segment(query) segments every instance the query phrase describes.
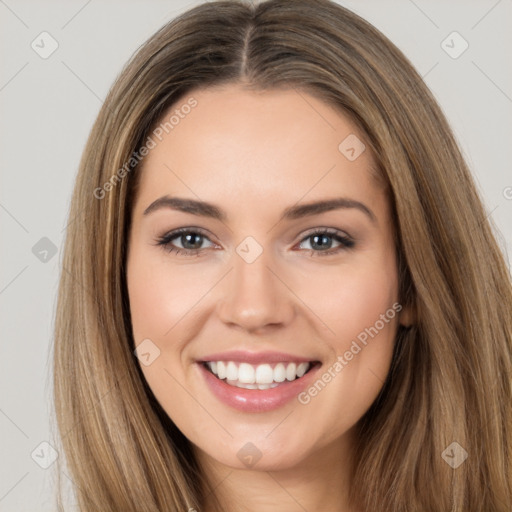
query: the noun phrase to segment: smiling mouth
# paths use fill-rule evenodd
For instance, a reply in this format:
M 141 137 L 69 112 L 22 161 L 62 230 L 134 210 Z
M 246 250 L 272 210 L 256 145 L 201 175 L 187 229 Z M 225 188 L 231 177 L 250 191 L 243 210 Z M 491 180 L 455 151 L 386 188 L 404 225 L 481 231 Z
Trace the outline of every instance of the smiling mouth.
M 260 390 L 264 390 L 282 386 L 301 378 L 309 372 L 313 368 L 322 364 L 318 361 L 314 361 L 298 363 L 290 362 L 268 363 L 256 365 L 231 361 L 207 361 L 202 363 L 207 370 L 220 380 L 231 386 L 245 389 Z

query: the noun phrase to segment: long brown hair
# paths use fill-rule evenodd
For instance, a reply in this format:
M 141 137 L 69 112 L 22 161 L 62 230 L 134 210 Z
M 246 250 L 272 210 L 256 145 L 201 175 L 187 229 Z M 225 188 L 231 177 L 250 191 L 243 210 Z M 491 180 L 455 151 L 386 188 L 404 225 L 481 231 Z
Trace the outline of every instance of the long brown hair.
M 203 478 L 189 443 L 157 403 L 135 359 L 125 272 L 126 243 L 140 163 L 136 156 L 167 109 L 195 89 L 236 81 L 256 90 L 291 88 L 313 94 L 348 115 L 365 133 L 392 206 L 400 276 L 400 301 L 415 308 L 414 326 L 397 332 L 392 366 L 379 397 L 361 420 L 356 472 L 351 490 L 353 499 L 369 511 L 510 511 L 512 500 L 512 296 L 510 276 L 470 174 L 448 124 L 424 82 L 403 54 L 373 26 L 348 10 L 328 0 L 270 0 L 255 4 L 239 1 L 209 2 L 191 9 L 164 26 L 140 48 L 120 74 L 103 104 L 84 151 L 74 189 L 64 250 L 56 317 L 54 349 L 54 388 L 55 410 L 63 449 L 81 511 L 184 511 L 202 508 L 214 495 L 206 496 Z M 467 459 L 455 469 L 446 461 L 457 449 L 467 452 Z

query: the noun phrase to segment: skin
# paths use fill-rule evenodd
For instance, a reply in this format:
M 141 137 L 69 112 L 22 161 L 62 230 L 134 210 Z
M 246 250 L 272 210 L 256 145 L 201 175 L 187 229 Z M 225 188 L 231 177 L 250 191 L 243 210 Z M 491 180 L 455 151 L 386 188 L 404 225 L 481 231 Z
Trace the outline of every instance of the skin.
M 377 396 L 388 373 L 398 321 L 407 325 L 411 313 L 405 309 L 388 322 L 321 392 L 304 406 L 295 399 L 273 412 L 243 413 L 220 402 L 203 382 L 196 360 L 210 353 L 235 349 L 281 351 L 321 361 L 326 369 L 348 350 L 353 340 L 398 301 L 398 282 L 390 208 L 387 198 L 370 170 L 374 162 L 368 149 L 351 162 L 337 148 L 350 133 L 364 141 L 364 136 L 347 117 L 317 98 L 295 90 L 252 92 L 237 84 L 190 93 L 199 102 L 145 157 L 139 191 L 133 206 L 127 264 L 127 279 L 135 345 L 149 338 L 161 353 L 149 366 L 141 365 L 145 378 L 162 407 L 191 442 L 200 463 L 226 511 L 357 511 L 347 501 L 357 424 Z M 278 220 L 288 206 L 343 196 L 364 203 L 373 213 L 375 221 L 357 208 L 343 208 L 293 220 Z M 226 222 L 162 207 L 144 216 L 144 209 L 163 195 L 209 201 L 227 212 Z M 204 250 L 199 256 L 178 255 L 157 244 L 159 238 L 180 227 L 201 228 L 208 233 L 191 244 Z M 309 235 L 314 228 L 332 228 L 356 241 L 352 248 L 344 248 L 335 237 L 330 236 L 322 249 Z M 264 252 L 249 265 L 235 250 L 248 235 L 254 238 Z M 255 467 L 248 468 L 236 455 L 250 441 L 263 453 Z M 180 234 L 171 240 L 176 248 L 191 247 Z M 319 253 L 340 249 L 328 256 Z M 207 501 L 205 512 L 214 512 Z

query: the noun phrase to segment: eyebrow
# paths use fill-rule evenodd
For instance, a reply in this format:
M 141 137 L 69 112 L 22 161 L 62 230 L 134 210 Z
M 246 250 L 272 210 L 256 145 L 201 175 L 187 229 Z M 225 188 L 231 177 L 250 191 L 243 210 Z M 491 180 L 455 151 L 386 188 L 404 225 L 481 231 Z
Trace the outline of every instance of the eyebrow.
M 364 204 L 358 201 L 347 198 L 336 198 L 290 206 L 284 210 L 280 220 L 294 220 L 305 217 L 311 216 L 338 209 L 356 209 L 367 215 L 372 222 L 376 222 L 375 214 Z M 222 209 L 215 205 L 204 201 L 174 197 L 166 196 L 161 197 L 150 204 L 142 214 L 147 215 L 155 211 L 163 208 L 167 208 L 199 216 L 209 217 L 223 222 L 227 221 L 227 214 Z

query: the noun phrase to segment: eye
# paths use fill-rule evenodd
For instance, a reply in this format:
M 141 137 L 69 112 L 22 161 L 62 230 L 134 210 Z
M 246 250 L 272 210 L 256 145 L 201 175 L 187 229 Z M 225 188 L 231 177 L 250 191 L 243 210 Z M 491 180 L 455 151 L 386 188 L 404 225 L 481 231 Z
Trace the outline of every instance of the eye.
M 198 256 L 209 247 L 201 247 L 205 240 L 209 240 L 207 233 L 199 228 L 192 228 L 188 227 L 175 230 L 157 239 L 156 245 L 163 247 L 167 252 L 179 254 L 187 256 Z M 328 228 L 317 228 L 300 241 L 299 247 L 305 242 L 309 242 L 312 248 L 308 249 L 311 256 L 319 255 L 324 256 L 336 254 L 344 250 L 352 248 L 355 244 L 354 240 L 342 232 Z M 340 245 L 332 250 L 332 238 Z M 181 246 L 176 247 L 174 240 L 176 239 Z
M 208 240 L 205 232 L 198 228 L 181 228 L 165 235 L 157 240 L 157 245 L 162 247 L 170 253 L 183 254 L 189 256 L 198 256 L 205 248 L 200 247 L 204 240 Z M 177 239 L 182 246 L 177 248 L 172 241 Z
M 352 248 L 355 244 L 354 240 L 345 234 L 336 230 L 328 228 L 317 228 L 303 239 L 299 245 L 302 245 L 305 241 L 309 241 L 312 249 L 309 249 L 311 256 L 324 256 L 336 254 L 342 251 Z M 340 245 L 333 249 L 331 248 L 332 244 L 332 239 L 336 240 Z M 315 248 L 320 248 L 320 250 L 315 250 Z

